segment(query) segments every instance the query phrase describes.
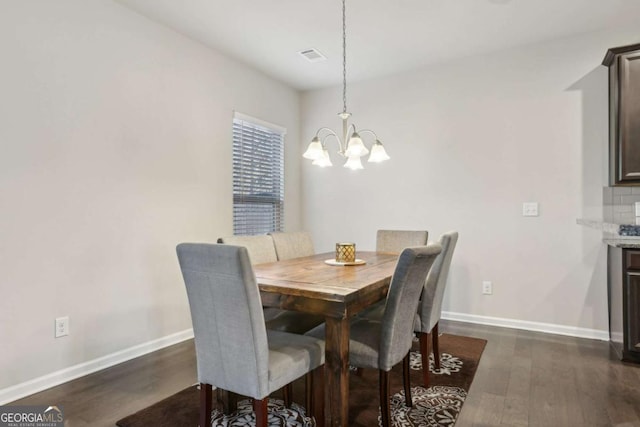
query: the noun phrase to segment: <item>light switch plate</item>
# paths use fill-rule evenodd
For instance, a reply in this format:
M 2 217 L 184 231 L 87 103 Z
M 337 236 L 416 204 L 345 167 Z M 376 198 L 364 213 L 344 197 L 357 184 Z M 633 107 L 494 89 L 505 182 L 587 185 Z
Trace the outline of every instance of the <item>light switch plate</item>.
M 534 217 L 539 216 L 539 206 L 537 202 L 524 202 L 522 205 L 522 214 L 523 216 L 527 216 Z

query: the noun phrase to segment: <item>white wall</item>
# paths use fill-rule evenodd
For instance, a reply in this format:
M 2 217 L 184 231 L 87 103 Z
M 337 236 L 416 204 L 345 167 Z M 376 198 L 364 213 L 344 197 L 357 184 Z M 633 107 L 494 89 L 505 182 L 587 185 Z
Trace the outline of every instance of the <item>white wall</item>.
M 0 17 L 0 143 L 0 344 L 0 389 L 191 327 L 186 297 L 175 254 L 175 244 L 184 241 L 210 241 L 232 233 L 231 150 L 231 118 L 234 110 L 286 127 L 286 224 L 291 230 L 300 229 L 299 96 L 296 91 L 150 21 L 111 1 L 58 0 L 58 1 L 3 2 Z M 71 336 L 55 340 L 53 336 L 55 316 L 71 316 Z
M 633 30 L 597 33 L 475 57 L 348 86 L 349 110 L 357 127 L 373 129 L 384 143 L 392 160 L 379 165 L 365 164 L 365 171 L 354 172 L 341 168 L 338 156 L 333 156 L 334 168 L 318 169 L 305 162 L 303 200 L 305 227 L 314 231 L 318 250 L 331 250 L 335 241 L 355 241 L 359 249 L 374 248 L 376 228 L 427 229 L 432 240 L 447 230 L 459 230 L 460 236 L 452 266 L 444 310 L 455 313 L 552 324 L 568 330 L 583 328 L 589 333 L 607 330 L 606 251 L 598 232 L 576 226 L 576 218 L 601 216 L 602 187 L 607 185 L 607 71 L 600 64 L 608 47 L 639 42 L 640 32 Z M 336 113 L 341 110 L 341 87 L 304 93 L 302 101 L 302 138 L 309 140 L 320 126 L 340 127 Z M 539 201 L 540 217 L 524 218 L 521 214 L 524 201 Z M 481 296 L 481 281 L 492 280 L 494 295 Z

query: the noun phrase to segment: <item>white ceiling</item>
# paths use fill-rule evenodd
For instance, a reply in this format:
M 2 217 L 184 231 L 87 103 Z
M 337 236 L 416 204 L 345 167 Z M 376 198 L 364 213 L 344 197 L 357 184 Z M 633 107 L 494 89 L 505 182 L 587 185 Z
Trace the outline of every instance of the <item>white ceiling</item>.
M 347 54 L 348 82 L 390 74 L 452 59 L 609 28 L 634 24 L 640 15 L 640 1 L 634 0 L 347 0 Z M 339 0 L 114 0 L 195 40 L 212 47 L 298 89 L 305 90 L 339 84 L 342 79 L 342 4 Z M 318 49 L 329 59 L 325 62 L 309 63 L 296 52 L 312 47 Z

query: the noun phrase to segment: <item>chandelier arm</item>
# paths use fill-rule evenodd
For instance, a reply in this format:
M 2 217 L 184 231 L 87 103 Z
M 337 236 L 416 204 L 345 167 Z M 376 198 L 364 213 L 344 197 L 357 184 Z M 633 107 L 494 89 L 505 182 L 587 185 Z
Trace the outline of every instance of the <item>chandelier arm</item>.
M 315 135 L 317 137 L 319 137 L 321 132 L 323 131 L 327 131 L 329 133 L 335 135 L 333 136 L 337 136 L 337 134 L 331 129 L 327 127 L 322 127 L 320 128 L 319 128 Z
M 327 135 L 323 136 L 321 140 L 323 146 L 324 148 L 325 142 L 325 141 L 328 137 L 332 136 L 337 140 L 339 147 L 339 153 L 342 155 L 344 152 L 344 150 L 342 142 L 339 136 L 331 129 L 327 127 L 321 127 L 316 133 L 316 137 L 318 137 L 322 131 L 323 131 L 327 132 Z
M 364 129 L 359 131 L 359 134 L 369 133 L 369 134 L 373 135 L 374 139 L 377 140 L 378 140 L 378 138 L 375 132 L 371 130 L 367 129 Z
M 345 152 L 349 145 L 350 135 L 351 135 L 356 132 L 356 128 L 354 124 L 353 123 L 349 125 L 347 121 L 349 119 L 345 118 L 343 120 L 344 148 L 345 148 Z
M 323 137 L 321 141 L 323 148 L 325 147 L 325 142 L 328 138 L 333 137 L 337 141 L 339 148 L 338 154 L 339 154 L 344 157 L 344 152 L 343 145 L 340 139 L 337 134 L 334 133 L 336 132 L 330 131 L 332 132 Z

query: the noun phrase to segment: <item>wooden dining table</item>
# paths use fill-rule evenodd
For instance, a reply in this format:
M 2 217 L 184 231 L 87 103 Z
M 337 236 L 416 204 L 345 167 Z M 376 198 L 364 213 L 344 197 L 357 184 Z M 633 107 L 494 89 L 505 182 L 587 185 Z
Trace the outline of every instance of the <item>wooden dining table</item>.
M 255 265 L 254 270 L 261 293 L 262 302 L 265 307 L 274 307 L 321 315 L 326 318 L 325 379 L 329 409 L 326 425 L 337 426 L 347 426 L 349 418 L 349 318 L 371 305 L 385 298 L 397 262 L 398 254 L 359 251 L 356 258 L 364 260 L 366 264 L 347 266 L 334 266 L 326 264 L 325 260 L 332 259 L 336 256 L 333 252 L 269 263 Z

